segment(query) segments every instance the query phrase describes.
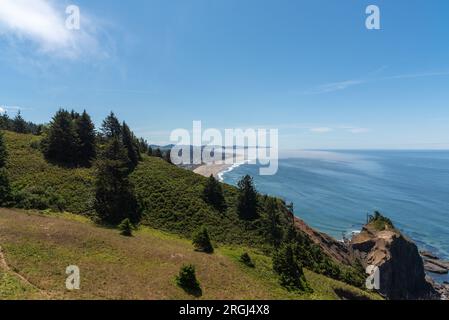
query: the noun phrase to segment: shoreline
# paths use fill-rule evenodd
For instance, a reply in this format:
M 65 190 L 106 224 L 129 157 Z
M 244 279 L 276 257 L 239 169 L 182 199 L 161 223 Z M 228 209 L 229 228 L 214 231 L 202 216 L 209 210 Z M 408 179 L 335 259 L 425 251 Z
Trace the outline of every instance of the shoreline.
M 225 163 L 225 161 L 220 161 L 216 163 L 207 164 L 203 164 L 194 169 L 193 172 L 201 175 L 205 177 L 209 177 L 212 175 L 217 179 L 223 183 L 223 174 L 231 171 L 248 162 L 243 155 L 237 155 L 234 163 L 230 164 Z M 232 154 L 228 156 L 233 156 Z

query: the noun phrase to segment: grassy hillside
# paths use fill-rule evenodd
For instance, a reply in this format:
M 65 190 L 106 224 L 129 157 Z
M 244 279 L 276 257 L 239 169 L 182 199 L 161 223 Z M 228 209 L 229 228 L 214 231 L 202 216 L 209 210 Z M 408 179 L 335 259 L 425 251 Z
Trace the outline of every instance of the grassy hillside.
M 130 177 L 142 216 L 141 225 L 162 231 L 168 232 L 184 239 L 189 239 L 194 231 L 203 225 L 207 226 L 214 246 L 221 247 L 221 255 L 231 258 L 243 247 L 268 255 L 273 249 L 273 241 L 266 206 L 271 201 L 267 196 L 259 196 L 259 218 L 252 221 L 242 220 L 237 213 L 236 206 L 238 193 L 235 187 L 224 185 L 225 198 L 228 209 L 221 213 L 203 201 L 201 196 L 206 179 L 194 173 L 171 165 L 159 158 L 145 156 Z M 5 132 L 5 139 L 9 155 L 7 169 L 12 186 L 15 208 L 32 209 L 48 212 L 70 212 L 85 218 L 96 217 L 93 208 L 94 196 L 95 168 L 70 169 L 57 166 L 47 162 L 39 149 L 40 137 L 9 132 Z M 298 235 L 297 242 L 303 265 L 316 272 L 330 276 L 336 279 L 343 279 L 348 283 L 355 283 L 359 284 L 363 282 L 363 272 L 352 267 L 338 265 L 325 256 L 320 248 L 311 244 L 306 235 Z M 33 249 L 42 257 L 50 254 L 49 259 L 59 260 L 59 257 L 67 257 L 67 261 L 61 260 L 64 265 L 74 253 L 65 251 L 64 247 L 59 241 L 50 247 L 37 241 L 24 244 L 31 247 L 23 249 L 25 257 L 34 257 Z M 275 209 L 279 217 L 278 224 L 286 234 L 291 235 L 287 227 L 291 225 L 291 214 L 281 200 L 275 199 Z M 271 259 L 263 254 L 260 259 L 268 271 L 255 274 L 260 277 L 267 273 L 277 289 L 272 291 L 281 290 L 271 270 Z M 118 256 L 110 257 L 106 252 L 99 255 L 112 259 L 111 263 L 134 260 L 138 269 L 142 262 L 139 257 Z M 130 240 L 117 238 L 109 249 L 117 250 L 134 239 Z M 8 241 L 4 245 L 14 263 L 14 253 L 20 254 L 22 249 L 8 248 Z M 78 259 L 94 259 L 98 255 L 92 254 L 87 248 L 83 255 L 77 255 Z M 68 229 L 60 234 L 61 242 L 71 241 Z M 5 282 L 11 282 L 9 273 L 4 273 Z M 144 241 L 158 243 L 157 238 L 149 238 Z M 91 229 L 90 232 L 107 232 L 103 229 Z M 220 269 L 221 276 L 229 273 L 224 269 Z M 190 247 L 189 240 L 182 240 L 186 246 Z M 163 250 L 165 244 L 161 242 L 157 245 Z M 228 246 L 235 246 L 235 250 L 230 252 Z M 13 281 L 8 287 L 15 289 L 15 285 Z M 320 279 L 317 283 L 328 284 L 324 280 Z M 159 278 L 159 274 L 155 272 L 154 277 Z M 206 264 L 213 263 L 208 261 L 201 261 Z M 144 265 L 153 263 L 147 260 Z M 31 226 L 27 232 L 33 232 Z M 94 296 L 102 297 L 96 292 Z M 130 246 L 125 250 L 133 250 Z M 40 268 L 36 272 L 44 272 Z
M 203 292 L 201 299 L 330 299 L 353 298 L 365 299 L 377 297 L 342 283 L 306 270 L 306 278 L 314 290 L 313 294 L 293 294 L 280 287 L 271 268 L 271 259 L 256 251 L 247 248 L 232 246 L 224 246 L 217 249 L 215 254 L 211 255 L 194 252 L 190 241 L 180 237 L 145 227 L 141 228 L 133 238 L 122 237 L 115 229 L 100 228 L 85 218 L 69 214 L 46 214 L 4 209 L 0 209 L 0 244 L 2 248 L 5 264 L 0 263 L 0 299 L 37 299 L 41 298 L 64 299 L 189 299 L 193 298 L 175 285 L 174 278 L 183 264 L 192 262 L 197 268 L 197 276 L 202 286 Z M 78 265 L 81 271 L 81 290 L 72 292 L 65 290 L 65 268 L 69 265 Z M 255 269 L 244 266 L 238 259 L 243 250 L 249 251 L 256 265 Z
M 131 176 L 131 180 L 135 186 L 136 195 L 143 214 L 142 223 L 150 226 L 190 237 L 193 231 L 203 224 L 208 226 L 213 240 L 225 243 L 241 243 L 261 247 L 266 246 L 266 239 L 262 231 L 264 222 L 263 218 L 250 222 L 239 219 L 235 209 L 237 193 L 235 187 L 225 186 L 225 193 L 228 209 L 224 214 L 217 211 L 202 200 L 201 194 L 206 179 L 192 172 L 178 168 L 158 158 L 144 156 L 143 160 Z M 8 171 L 20 208 L 43 210 L 49 208 L 58 211 L 65 211 L 88 216 L 93 215 L 94 179 L 94 169 L 67 169 L 48 163 L 43 157 L 38 147 L 40 138 L 32 135 L 27 135 L 4 131 L 9 156 Z

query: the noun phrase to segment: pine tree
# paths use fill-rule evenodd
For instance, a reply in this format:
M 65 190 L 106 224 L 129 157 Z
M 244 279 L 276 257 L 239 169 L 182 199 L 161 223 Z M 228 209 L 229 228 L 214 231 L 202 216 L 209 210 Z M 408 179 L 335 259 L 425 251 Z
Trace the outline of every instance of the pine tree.
M 257 207 L 257 192 L 254 186 L 253 179 L 248 175 L 244 176 L 238 183 L 239 192 L 238 201 L 238 212 L 240 216 L 244 219 L 252 220 L 258 218 Z
M 17 132 L 18 133 L 27 133 L 27 124 L 26 122 L 21 115 L 21 112 L 19 111 L 16 116 L 13 120 L 13 131 Z
M 11 130 L 11 124 L 12 120 L 9 117 L 9 116 L 6 111 L 1 115 L 0 116 L 0 130 Z
M 137 204 L 133 188 L 128 178 L 129 170 L 129 161 L 126 150 L 121 141 L 117 138 L 113 138 L 108 144 L 98 165 L 96 185 L 95 209 L 102 222 L 115 225 L 127 218 L 136 223 L 138 219 Z
M 283 244 L 280 249 L 276 251 L 273 257 L 273 269 L 279 276 L 280 284 L 289 290 L 294 291 L 308 291 L 309 289 L 306 281 L 301 263 L 296 259 L 294 252 L 293 245 L 291 244 Z
M 109 116 L 107 116 L 102 125 L 101 132 L 102 132 L 104 137 L 109 139 L 110 138 L 116 138 L 120 137 L 121 133 L 121 129 L 122 129 L 119 121 L 113 112 L 111 112 Z
M 266 225 L 268 229 L 268 234 L 269 238 L 274 245 L 278 245 L 282 238 L 282 233 L 280 217 L 277 204 L 275 199 L 270 197 L 266 201 L 265 210 L 267 214 L 267 221 Z
M 215 179 L 213 175 L 211 175 L 208 179 L 204 188 L 203 193 L 203 198 L 207 203 L 211 205 L 215 208 L 220 211 L 224 210 L 226 207 L 226 205 L 221 184 Z
M 7 204 L 8 201 L 11 193 L 10 185 L 9 180 L 7 174 L 6 167 L 5 169 L 7 158 L 7 154 L 6 147 L 4 141 L 3 134 L 0 130 L 0 206 Z
M 0 168 L 3 168 L 6 164 L 8 153 L 7 155 L 6 145 L 5 145 L 3 133 L 0 130 Z
M 130 237 L 132 236 L 132 232 L 134 228 L 134 227 L 129 219 L 130 218 L 127 218 L 123 220 L 118 227 L 119 231 L 120 229 L 120 234 L 124 236 Z
M 211 243 L 209 235 L 207 228 L 203 226 L 193 234 L 193 243 L 196 251 L 204 252 L 210 254 L 214 252 L 214 249 Z
M 185 290 L 186 292 L 195 296 L 200 296 L 202 295 L 202 291 L 200 285 L 200 284 L 196 277 L 195 267 L 192 265 L 185 265 L 181 267 L 179 274 L 176 278 L 176 282 L 178 286 Z
M 153 150 L 151 146 L 148 147 L 148 153 L 147 151 L 148 156 L 151 156 L 149 157 L 153 156 Z
M 171 155 L 171 151 L 169 150 L 165 152 L 163 156 L 163 158 L 167 163 L 172 164 Z
M 95 160 L 96 152 L 96 139 L 95 128 L 93 123 L 90 117 L 85 110 L 82 114 L 75 117 L 76 131 L 79 140 L 79 144 L 77 152 L 78 154 L 77 159 L 79 163 L 85 166 L 89 166 L 94 158 Z
M 133 134 L 128 126 L 125 122 L 123 122 L 122 131 L 122 141 L 125 148 L 126 148 L 129 161 L 128 167 L 132 170 L 138 165 L 139 159 L 139 150 L 135 143 L 135 138 Z
M 54 161 L 62 164 L 71 165 L 77 164 L 78 149 L 80 144 L 76 130 L 76 127 L 70 113 L 66 110 L 60 109 L 53 118 L 50 124 L 47 137 L 43 140 L 43 148 L 44 154 L 48 160 Z
M 154 156 L 157 157 L 162 158 L 162 152 L 160 148 L 157 148 L 154 153 Z

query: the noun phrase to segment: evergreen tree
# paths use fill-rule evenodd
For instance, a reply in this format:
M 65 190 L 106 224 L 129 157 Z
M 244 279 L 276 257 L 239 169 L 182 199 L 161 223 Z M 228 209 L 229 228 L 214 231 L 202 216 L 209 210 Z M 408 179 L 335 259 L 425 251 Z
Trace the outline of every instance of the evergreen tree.
M 257 207 L 257 192 L 254 186 L 253 179 L 248 175 L 244 176 L 238 183 L 239 192 L 238 201 L 238 212 L 240 216 L 244 219 L 252 220 L 258 218 Z
M 162 158 L 162 152 L 160 148 L 157 148 L 154 153 L 154 156 L 157 157 Z
M 247 266 L 254 269 L 255 265 L 250 256 L 247 252 L 244 252 L 240 257 L 240 261 Z
M 165 152 L 163 156 L 163 159 L 170 164 L 172 164 L 171 155 L 171 150 L 169 150 Z
M 6 111 L 0 116 L 0 130 L 10 130 L 12 129 L 11 124 L 12 121 L 11 120 L 9 117 L 9 116 Z
M 193 234 L 193 243 L 196 251 L 204 252 L 210 254 L 214 252 L 214 249 L 211 243 L 207 228 L 203 226 Z
M 220 211 L 224 210 L 226 207 L 225 199 L 223 194 L 223 190 L 221 185 L 220 182 L 215 179 L 213 175 L 211 175 L 208 179 L 204 188 L 203 193 L 203 198 L 207 203 L 211 205 L 215 208 Z
M 294 253 L 294 249 L 292 244 L 285 244 L 277 251 L 276 251 L 273 257 L 273 269 L 279 276 L 280 284 L 289 290 L 294 291 L 308 291 L 309 289 L 306 281 L 301 263 L 297 260 Z
M 8 201 L 11 193 L 10 185 L 5 166 L 6 166 L 7 157 L 7 153 L 5 144 L 4 141 L 3 134 L 0 130 L 0 206 L 7 204 Z
M 78 149 L 80 144 L 76 130 L 76 127 L 70 113 L 66 110 L 60 109 L 53 118 L 50 124 L 47 137 L 43 140 L 43 149 L 45 157 L 49 160 L 57 162 L 62 164 L 73 165 L 77 164 Z
M 129 218 L 127 218 L 123 220 L 118 227 L 120 231 L 120 234 L 124 236 L 130 237 L 132 236 L 132 232 L 134 228 Z
M 200 285 L 200 284 L 196 277 L 195 267 L 192 265 L 185 265 L 181 267 L 179 274 L 176 278 L 176 282 L 178 286 L 185 290 L 186 292 L 195 296 L 200 296 L 202 295 L 202 291 Z
M 91 164 L 96 155 L 96 137 L 95 128 L 93 123 L 90 117 L 85 110 L 82 114 L 75 117 L 76 131 L 79 141 L 79 145 L 77 149 L 78 157 L 78 162 L 83 165 L 87 166 Z
M 101 132 L 102 132 L 104 137 L 109 139 L 110 138 L 116 138 L 120 137 L 121 133 L 121 129 L 122 129 L 119 121 L 113 112 L 111 112 L 109 116 L 107 116 L 102 125 Z
M 125 122 L 123 122 L 122 131 L 122 139 L 124 147 L 126 148 L 129 161 L 128 167 L 132 170 L 138 165 L 139 159 L 139 150 L 135 143 L 135 138 L 133 134 L 128 126 Z
M 3 168 L 6 164 L 8 153 L 7 155 L 6 145 L 4 141 L 4 137 L 2 132 L 0 130 L 0 168 Z
M 149 157 L 153 156 L 153 150 L 151 146 L 148 147 L 148 153 L 147 151 L 148 156 L 151 156 Z
M 278 205 L 277 207 L 276 199 L 269 197 L 271 198 L 267 198 L 265 206 L 265 210 L 267 214 L 267 221 L 266 225 L 268 228 L 268 232 L 269 238 L 274 245 L 278 245 L 282 238 L 282 231 L 280 217 L 278 210 Z
M 121 141 L 117 138 L 113 138 L 108 143 L 101 159 L 98 164 L 95 198 L 95 209 L 103 223 L 117 224 L 127 218 L 134 222 L 138 220 L 137 204 L 133 188 L 128 178 L 129 170 L 129 161 L 126 150 Z
M 18 133 L 27 133 L 27 124 L 26 122 L 21 115 L 21 112 L 19 111 L 13 121 L 13 131 L 14 131 Z

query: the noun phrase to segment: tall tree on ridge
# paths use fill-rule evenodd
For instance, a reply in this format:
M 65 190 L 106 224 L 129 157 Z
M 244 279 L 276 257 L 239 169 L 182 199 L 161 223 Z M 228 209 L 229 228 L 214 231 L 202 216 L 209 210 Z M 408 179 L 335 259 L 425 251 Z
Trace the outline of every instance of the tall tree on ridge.
M 21 113 L 19 110 L 18 112 L 14 119 L 13 120 L 13 130 L 18 133 L 27 133 L 27 124 L 26 122 L 21 115 Z
M 123 121 L 122 130 L 122 141 L 125 148 L 126 148 L 129 161 L 129 167 L 132 171 L 138 164 L 139 160 L 139 149 L 136 145 L 135 142 L 135 138 L 127 124 Z
M 257 207 L 257 192 L 254 186 L 253 178 L 247 175 L 241 179 L 238 183 L 239 192 L 238 201 L 238 213 L 242 218 L 250 220 L 258 218 Z
M 65 164 L 72 165 L 77 164 L 77 151 L 80 144 L 77 134 L 75 124 L 70 113 L 66 110 L 60 109 L 55 115 L 51 121 L 47 137 L 43 141 L 43 149 L 45 157 L 50 160 Z
M 82 114 L 75 117 L 76 130 L 79 141 L 78 154 L 78 159 L 81 164 L 86 165 L 90 165 L 92 161 L 96 155 L 96 140 L 95 127 L 90 117 L 85 110 Z
M 137 209 L 137 202 L 134 193 L 133 187 L 128 178 L 129 170 L 129 161 L 126 150 L 122 142 L 119 138 L 115 137 L 109 141 L 101 158 L 98 162 L 98 166 L 96 183 L 95 200 L 94 206 L 97 213 L 102 222 L 116 225 L 128 218 L 133 222 L 137 222 L 139 217 Z
M 113 112 L 112 112 L 107 116 L 103 122 L 101 130 L 105 138 L 112 138 L 116 137 L 116 138 L 120 137 L 122 132 L 122 128 L 119 121 Z

